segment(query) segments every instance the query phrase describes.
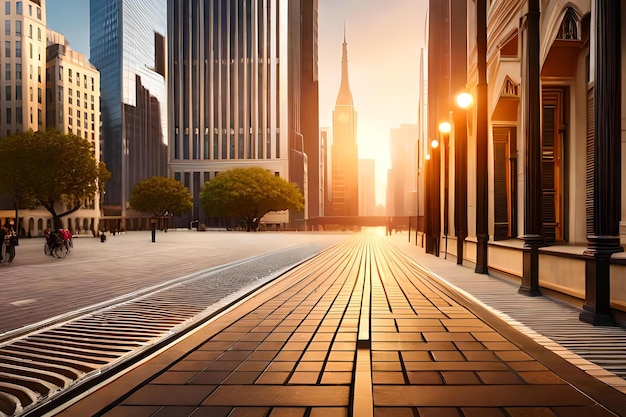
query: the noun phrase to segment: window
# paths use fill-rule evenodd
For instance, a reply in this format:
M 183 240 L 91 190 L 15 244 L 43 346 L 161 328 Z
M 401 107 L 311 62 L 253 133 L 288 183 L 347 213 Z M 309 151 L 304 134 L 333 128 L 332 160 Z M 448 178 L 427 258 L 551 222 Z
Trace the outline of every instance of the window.
M 11 45 L 10 41 L 5 41 L 5 57 L 11 57 Z
M 42 89 L 40 88 L 38 88 L 38 103 L 42 103 Z
M 22 64 L 20 63 L 16 63 L 16 80 L 22 80 Z
M 9 1 L 5 1 L 5 15 L 10 15 L 11 13 L 11 2 Z
M 80 92 L 78 89 L 76 92 L 76 97 L 79 98 L 80 98 Z
M 14 22 L 16 23 L 16 34 L 17 36 L 21 36 L 22 34 L 22 22 L 18 20 L 18 21 Z
M 59 66 L 59 72 L 58 70 L 59 76 L 59 80 L 63 80 L 63 66 Z
M 6 122 L 7 124 L 11 124 L 12 122 L 12 113 L 11 108 L 6 108 Z
M 28 35 L 32 40 L 33 34 L 33 29 L 32 25 L 29 25 L 29 35 Z
M 77 127 L 81 127 L 81 120 L 79 119 L 77 119 L 77 120 L 76 124 L 77 122 Z
M 10 63 L 6 63 L 5 66 L 5 80 L 10 81 L 11 79 L 11 65 Z
M 32 5 L 29 5 L 29 16 L 32 16 Z
M 38 41 L 41 41 L 42 39 L 42 35 L 41 28 L 39 28 L 37 29 L 38 33 Z
M 37 7 L 37 19 L 41 20 L 41 8 L 39 7 Z
M 22 108 L 23 107 L 17 107 L 16 110 L 16 122 L 21 125 L 23 123 Z
M 5 100 L 7 101 L 11 101 L 12 96 L 11 91 L 11 86 L 5 86 Z
M 22 86 L 18 84 L 17 86 L 16 84 L 15 95 L 16 100 L 21 101 L 22 99 Z
M 72 117 L 69 117 L 68 121 L 68 125 L 71 126 L 73 125 L 73 121 Z
M 16 4 L 16 14 L 21 15 L 22 13 L 22 1 L 18 1 Z
M 38 67 L 38 82 L 40 83 L 42 82 L 41 71 L 42 73 L 41 68 L 42 67 Z
M 80 103 L 80 99 L 78 99 L 76 100 L 76 104 L 79 108 L 81 104 Z
M 20 40 L 17 40 L 15 44 L 16 44 L 16 57 L 21 57 L 22 55 L 22 44 Z
M 11 35 L 11 20 L 5 20 L 5 35 Z

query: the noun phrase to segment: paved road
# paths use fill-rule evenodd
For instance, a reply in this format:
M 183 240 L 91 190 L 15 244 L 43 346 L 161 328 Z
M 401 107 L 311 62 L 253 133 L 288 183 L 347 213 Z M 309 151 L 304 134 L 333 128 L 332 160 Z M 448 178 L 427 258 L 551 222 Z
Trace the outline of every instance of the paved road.
M 609 387 L 499 319 L 480 304 L 445 285 L 389 245 L 389 239 L 361 235 L 327 251 L 299 266 L 198 329 L 192 334 L 79 401 L 59 411 L 59 416 L 156 417 L 188 416 L 321 417 L 427 417 L 497 417 L 613 417 L 626 415 L 626 394 Z
M 21 239 L 14 263 L 0 265 L 0 336 L 10 331 L 61 315 L 199 271 L 247 258 L 304 245 L 313 246 L 321 250 L 345 239 L 350 234 L 267 232 L 260 233 L 226 232 L 171 231 L 166 233 L 157 232 L 156 242 L 152 244 L 150 232 L 130 232 L 122 235 L 108 236 L 104 244 L 98 238 L 82 237 L 75 238 L 73 251 L 64 259 L 52 258 L 43 254 L 44 239 L 39 238 Z

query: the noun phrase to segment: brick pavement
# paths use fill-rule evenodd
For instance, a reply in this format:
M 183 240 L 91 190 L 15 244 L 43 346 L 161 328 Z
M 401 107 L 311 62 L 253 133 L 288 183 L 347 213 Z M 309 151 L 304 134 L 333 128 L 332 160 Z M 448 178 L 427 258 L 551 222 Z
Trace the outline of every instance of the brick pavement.
M 0 334 L 58 316 L 197 272 L 236 261 L 300 245 L 315 245 L 323 248 L 345 239 L 347 234 L 292 233 L 288 232 L 270 233 L 172 231 L 165 233 L 157 231 L 156 242 L 152 244 L 150 231 L 124 233 L 116 236 L 107 235 L 106 243 L 100 243 L 100 239 L 83 236 L 74 239 L 74 248 L 65 259 L 57 259 L 43 254 L 44 238 L 21 239 L 13 264 L 0 264 Z
M 460 299 L 376 235 L 360 235 L 320 254 L 232 308 L 175 345 L 59 412 L 61 416 L 105 415 L 110 417 L 131 416 L 253 416 L 274 417 L 393 416 L 422 417 L 527 416 L 584 417 L 626 415 L 626 395 L 604 384 L 512 328 L 478 304 Z

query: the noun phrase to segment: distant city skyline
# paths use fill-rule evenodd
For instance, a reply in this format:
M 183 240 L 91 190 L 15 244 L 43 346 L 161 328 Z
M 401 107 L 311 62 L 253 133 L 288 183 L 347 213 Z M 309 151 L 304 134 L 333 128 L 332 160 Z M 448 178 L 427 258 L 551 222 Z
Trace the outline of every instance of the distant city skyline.
M 347 37 L 350 62 L 350 79 L 355 105 L 359 112 L 358 131 L 359 158 L 376 159 L 376 204 L 386 204 L 385 187 L 390 166 L 389 145 L 390 131 L 402 124 L 417 122 L 419 83 L 419 53 L 425 44 L 424 29 L 428 0 L 396 0 L 383 6 L 379 0 L 319 0 L 319 66 L 320 96 L 320 127 L 332 127 L 332 112 L 334 108 L 341 77 L 341 58 L 344 29 Z M 89 57 L 89 2 L 85 0 L 47 0 L 47 26 L 64 35 L 74 49 Z

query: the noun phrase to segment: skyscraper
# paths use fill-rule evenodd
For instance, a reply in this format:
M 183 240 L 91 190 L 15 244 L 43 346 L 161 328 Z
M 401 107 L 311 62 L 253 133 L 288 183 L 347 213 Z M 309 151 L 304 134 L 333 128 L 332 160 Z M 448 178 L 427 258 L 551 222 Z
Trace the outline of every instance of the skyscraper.
M 199 195 L 203 184 L 225 170 L 237 167 L 260 166 L 289 181 L 296 182 L 306 196 L 306 168 L 307 160 L 305 140 L 300 124 L 303 105 L 301 100 L 303 71 L 302 45 L 304 36 L 301 21 L 304 16 L 314 19 L 316 2 L 279 0 L 223 1 L 193 0 L 168 0 L 168 39 L 169 67 L 168 71 L 170 168 L 174 177 L 188 187 L 193 196 L 194 208 L 187 221 L 205 219 L 200 206 Z M 287 213 L 272 216 L 272 224 L 284 224 L 290 222 Z
M 398 128 L 391 129 L 390 134 L 390 143 L 391 169 L 389 173 L 387 188 L 387 205 L 389 216 L 415 216 L 417 213 L 417 202 L 415 193 L 417 189 L 416 178 L 417 172 L 416 163 L 417 159 L 416 150 L 416 143 L 419 133 L 419 126 L 416 124 L 403 124 Z
M 357 113 L 354 107 L 353 99 L 349 84 L 348 73 L 348 54 L 346 38 L 344 33 L 341 82 L 333 117 L 332 174 L 332 216 L 358 216 L 358 161 L 357 132 Z
M 139 0 L 90 0 L 90 60 L 101 72 L 103 158 L 112 175 L 106 190 L 104 212 L 108 216 L 120 222 L 110 227 L 141 227 L 137 219 L 129 219 L 128 202 L 132 187 L 141 180 L 153 176 L 167 176 L 167 113 L 165 36 L 167 32 L 166 0 L 143 1 Z

